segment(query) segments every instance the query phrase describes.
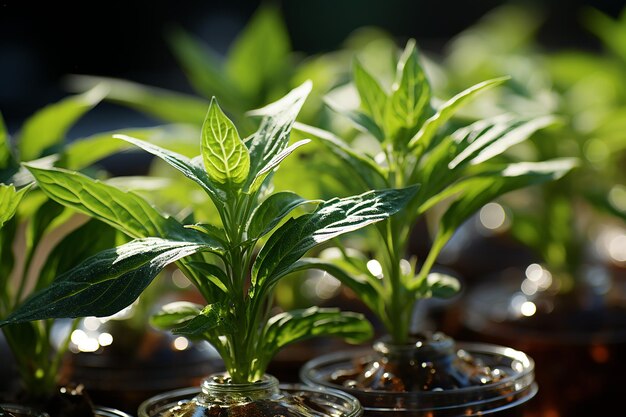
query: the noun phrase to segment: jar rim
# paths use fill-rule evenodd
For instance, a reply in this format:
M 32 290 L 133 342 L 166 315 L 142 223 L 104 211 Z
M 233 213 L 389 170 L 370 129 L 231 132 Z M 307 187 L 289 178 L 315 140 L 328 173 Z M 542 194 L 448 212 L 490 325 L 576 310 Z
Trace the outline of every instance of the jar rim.
M 480 353 L 508 358 L 521 364 L 521 369 L 512 369 L 515 373 L 507 376 L 495 382 L 483 385 L 450 389 L 441 391 L 413 391 L 393 392 L 373 389 L 363 390 L 348 388 L 315 377 L 315 370 L 345 360 L 351 360 L 359 354 L 373 355 L 372 349 L 362 350 L 350 350 L 328 354 L 312 359 L 301 368 L 300 377 L 306 384 L 319 385 L 336 389 L 342 389 L 350 393 L 357 393 L 367 395 L 393 395 L 399 397 L 429 399 L 442 399 L 448 397 L 482 397 L 485 392 L 495 391 L 506 388 L 514 388 L 514 392 L 520 392 L 530 388 L 533 397 L 536 390 L 536 385 L 534 381 L 534 363 L 533 359 L 521 351 L 508 347 L 483 343 L 459 342 L 455 344 L 459 350 L 463 350 L 473 354 Z
M 233 391 L 249 393 L 256 391 L 264 391 L 277 390 L 278 388 L 279 382 L 277 378 L 269 374 L 264 374 L 262 379 L 248 383 L 241 383 L 221 382 L 217 379 L 227 377 L 228 373 L 224 372 L 211 374 L 202 381 L 201 386 L 203 391 L 208 390 L 215 392 L 229 392 Z

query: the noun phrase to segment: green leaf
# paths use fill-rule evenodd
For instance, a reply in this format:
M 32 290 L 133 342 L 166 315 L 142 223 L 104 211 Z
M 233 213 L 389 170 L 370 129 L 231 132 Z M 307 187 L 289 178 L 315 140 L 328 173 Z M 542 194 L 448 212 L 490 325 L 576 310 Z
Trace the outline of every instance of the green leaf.
M 247 179 L 250 168 L 250 156 L 234 125 L 222 111 L 213 97 L 202 128 L 202 153 L 205 169 L 211 180 L 219 184 L 232 185 L 240 185 Z
M 461 186 L 464 190 L 461 196 L 449 207 L 442 219 L 443 230 L 453 231 L 466 219 L 477 210 L 494 199 L 512 190 L 559 179 L 577 165 L 577 160 L 570 158 L 563 158 L 535 163 L 529 162 L 513 163 L 499 170 L 492 172 L 488 175 L 475 177 L 466 181 Z
M 13 185 L 0 184 L 0 230 L 4 225 L 4 224 L 12 218 L 16 213 L 20 202 L 30 187 L 25 187 L 18 191 L 17 191 Z
M 85 90 L 99 84 L 105 85 L 108 90 L 106 97 L 107 100 L 135 109 L 141 112 L 167 122 L 182 123 L 190 123 L 200 126 L 206 114 L 207 101 L 196 97 L 128 81 L 113 78 L 86 76 L 72 76 L 69 81 L 72 87 L 79 90 Z
M 227 74 L 234 84 L 250 99 L 254 99 L 267 92 L 268 85 L 274 82 L 280 82 L 285 70 L 290 66 L 289 54 L 291 49 L 288 34 L 284 23 L 277 8 L 269 7 L 261 7 L 252 18 L 230 48 L 226 65 Z
M 158 236 L 163 237 L 197 239 L 197 236 L 203 236 L 205 243 L 215 248 L 221 248 L 220 244 L 206 236 L 192 230 L 186 229 L 172 217 L 166 217 L 161 214 L 140 196 L 131 192 L 126 192 L 92 179 L 81 174 L 60 169 L 51 169 L 47 170 L 28 166 L 28 168 L 35 177 L 40 188 L 51 198 L 64 206 L 72 208 L 107 223 L 126 234 L 134 238 Z
M 402 141 L 410 139 L 417 129 L 433 112 L 430 104 L 431 96 L 431 89 L 420 63 L 417 49 L 414 40 L 409 40 L 398 62 L 397 67 L 396 81 L 392 87 L 392 91 L 386 107 L 385 116 L 385 131 L 389 137 L 396 141 Z
M 87 258 L 97 253 L 115 246 L 116 240 L 116 230 L 107 225 L 97 220 L 92 219 L 87 222 L 76 229 L 63 238 L 52 250 L 45 260 L 35 287 L 35 292 L 48 287 L 57 276 L 67 271 Z
M 342 108 L 327 98 L 324 101 L 329 108 L 335 112 L 347 118 L 362 132 L 371 134 L 373 136 L 380 142 L 384 142 L 384 134 L 380 127 L 366 114 L 357 110 L 350 110 Z
M 85 168 L 102 159 L 132 146 L 120 140 L 115 136 L 122 135 L 126 137 L 131 137 L 146 141 L 153 144 L 166 143 L 173 147 L 184 149 L 189 147 L 182 138 L 194 137 L 193 147 L 194 155 L 197 154 L 197 130 L 187 125 L 169 125 L 150 128 L 124 129 L 93 135 L 86 138 L 73 141 L 65 146 L 62 151 L 61 158 L 57 166 L 72 170 L 77 170 Z
M 511 77 L 500 77 L 479 83 L 467 89 L 456 95 L 439 107 L 434 115 L 427 119 L 415 136 L 409 142 L 409 149 L 413 149 L 418 145 L 423 149 L 428 149 L 432 140 L 439 128 L 452 118 L 457 110 L 480 93 L 486 90 L 501 85 Z
M 11 149 L 10 137 L 7 130 L 1 112 L 0 115 L 0 172 L 11 167 L 11 166 L 15 164 Z M 2 180 L 1 175 L 0 180 Z
M 290 191 L 284 191 L 273 194 L 264 201 L 253 213 L 248 226 L 248 235 L 249 239 L 257 239 L 270 232 L 275 227 L 292 211 L 297 207 L 311 202 Z
M 185 336 L 191 338 L 201 338 L 209 331 L 223 324 L 226 319 L 224 316 L 225 312 L 221 304 L 217 303 L 206 306 L 202 309 L 199 314 L 178 326 L 174 327 L 171 331 L 175 334 Z
M 353 80 L 361 100 L 361 106 L 371 117 L 374 123 L 380 127 L 384 126 L 386 105 L 388 98 L 386 93 L 376 79 L 368 72 L 365 69 L 359 61 L 355 59 L 353 62 Z
M 200 185 L 210 197 L 213 202 L 218 206 L 222 204 L 226 197 L 222 191 L 214 184 L 205 171 L 203 167 L 186 157 L 177 153 L 165 149 L 141 140 L 123 135 L 114 135 L 114 137 L 131 143 L 160 158 L 179 171 L 188 178 Z
M 18 146 L 21 161 L 29 161 L 42 157 L 47 149 L 62 142 L 67 132 L 76 121 L 103 99 L 106 93 L 106 88 L 98 86 L 82 94 L 66 98 L 58 102 L 45 107 L 26 120 L 20 132 Z
M 411 288 L 416 289 L 421 287 L 438 255 L 453 234 L 470 216 L 487 203 L 511 191 L 529 186 L 559 179 L 576 166 L 577 160 L 570 158 L 564 158 L 534 163 L 530 162 L 514 163 L 459 182 L 446 190 L 446 195 L 453 195 L 458 193 L 458 197 L 448 208 L 439 221 L 439 227 L 428 255 L 417 278 Z
M 333 259 L 333 263 L 321 261 L 314 258 L 302 258 L 296 262 L 290 270 L 294 272 L 311 269 L 316 269 L 324 271 L 336 278 L 344 285 L 354 291 L 370 310 L 374 312 L 379 312 L 382 307 L 381 303 L 384 290 L 381 284 L 375 280 L 379 279 L 349 267 L 348 263 Z
M 15 263 L 15 257 L 13 249 L 13 245 L 18 227 L 18 223 L 16 217 L 14 217 L 7 221 L 6 221 L 0 229 L 0 294 L 4 293 L 8 295 L 10 286 L 8 284 L 9 278 L 13 270 Z M 10 300 L 1 301 L 3 300 L 0 296 L 0 316 L 2 316 L 5 309 L 10 307 L 7 305 L 2 306 L 10 301 Z
M 248 180 L 246 184 L 248 192 L 253 192 L 252 186 L 260 172 L 268 172 L 267 166 L 273 166 L 276 159 L 288 146 L 290 131 L 301 108 L 312 87 L 311 81 L 307 81 L 276 102 L 257 110 L 247 113 L 253 115 L 263 116 L 259 129 L 254 134 L 247 144 L 249 149 L 250 157 L 250 170 Z
M 434 273 L 429 273 L 421 288 L 419 287 L 420 297 L 425 298 L 429 298 L 433 297 L 440 298 L 451 298 L 459 293 L 461 285 L 457 278 L 449 275 L 432 272 Z
M 54 318 L 72 318 L 90 316 L 102 317 L 111 315 L 130 305 L 152 281 L 164 267 L 182 258 L 211 248 L 201 242 L 172 240 L 157 238 L 146 238 L 132 241 L 119 247 L 106 250 L 89 258 L 79 265 L 58 277 L 51 286 L 29 298 L 16 310 L 0 323 L 0 327 L 12 323 Z
M 225 70 L 220 58 L 210 47 L 181 29 L 176 29 L 168 34 L 167 38 L 175 57 L 183 69 L 189 81 L 195 90 L 204 96 L 209 98 L 216 94 L 222 101 L 226 103 L 226 107 L 238 111 L 244 108 L 238 85 L 232 82 Z
M 162 306 L 158 312 L 150 317 L 150 324 L 162 330 L 170 330 L 192 319 L 200 314 L 204 306 L 185 301 L 176 301 Z
M 278 169 L 280 163 L 298 148 L 310 142 L 309 138 L 297 142 L 293 144 L 286 148 L 276 155 L 257 173 L 248 190 L 249 193 L 253 192 L 260 188 L 260 187 L 270 173 L 271 173 Z
M 229 285 L 229 279 L 224 271 L 219 267 L 215 265 L 208 263 L 204 261 L 193 261 L 186 261 L 185 265 L 191 268 L 191 269 L 200 273 L 203 279 L 205 279 L 214 284 L 214 286 L 218 289 L 223 293 L 227 293 L 228 291 L 227 285 Z
M 271 318 L 267 323 L 264 330 L 263 339 L 265 341 L 264 352 L 269 352 L 268 357 L 272 357 L 277 352 L 286 345 L 318 336 L 331 336 L 340 337 L 351 343 L 358 344 L 370 339 L 374 335 L 372 326 L 361 313 L 343 312 L 333 308 L 326 308 L 312 307 L 304 310 L 297 310 L 281 313 Z
M 361 155 L 353 150 L 351 146 L 330 132 L 311 126 L 300 123 L 295 123 L 294 126 L 297 130 L 304 132 L 320 139 L 324 145 L 348 167 L 354 172 L 354 179 L 361 183 L 360 190 L 364 188 L 369 189 L 379 189 L 389 186 L 386 179 L 385 174 L 374 160 L 374 159 L 366 155 Z
M 337 236 L 356 230 L 387 218 L 402 209 L 415 193 L 418 187 L 411 188 L 370 191 L 360 195 L 340 199 L 336 198 L 319 205 L 315 212 L 291 219 L 275 231 L 261 250 L 253 266 L 252 273 L 253 292 L 260 288 L 270 287 L 281 277 L 290 272 L 293 264 L 310 249 Z
M 552 116 L 544 116 L 527 120 L 519 119 L 511 115 L 503 115 L 492 119 L 479 121 L 456 131 L 453 135 L 454 140 L 462 146 L 458 148 L 463 150 L 447 165 L 452 170 L 462 163 L 467 162 L 473 165 L 477 165 L 502 153 L 511 147 L 529 138 L 533 133 L 554 123 L 556 119 Z

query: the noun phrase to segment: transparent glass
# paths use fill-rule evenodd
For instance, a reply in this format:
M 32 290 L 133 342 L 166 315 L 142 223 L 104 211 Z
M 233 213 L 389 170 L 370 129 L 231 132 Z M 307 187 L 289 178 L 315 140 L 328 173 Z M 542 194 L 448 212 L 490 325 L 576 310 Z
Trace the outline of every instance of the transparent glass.
M 0 404 L 0 417 L 51 417 L 48 413 L 29 406 L 14 404 Z M 122 411 L 115 409 L 106 407 L 96 406 L 93 411 L 96 417 L 132 417 L 131 415 Z
M 373 349 L 339 352 L 323 356 L 306 363 L 301 371 L 301 378 L 307 384 L 345 390 L 361 402 L 366 417 L 401 415 L 420 417 L 449 417 L 482 415 L 513 416 L 521 415 L 521 405 L 533 397 L 538 390 L 534 378 L 534 364 L 531 358 L 519 351 L 495 345 L 464 343 L 455 344 L 450 338 L 445 337 L 432 343 L 401 345 L 394 345 L 384 340 L 377 341 Z
M 0 416 L 5 417 L 50 417 L 47 413 L 40 411 L 30 407 L 16 404 L 8 403 L 2 403 L 0 406 Z
M 272 376 L 268 375 L 258 382 L 247 384 L 231 384 L 223 374 L 215 374 L 206 379 L 199 388 L 189 388 L 167 392 L 149 399 L 141 404 L 138 411 L 140 417 L 190 417 L 195 416 L 210 417 L 214 416 L 225 417 L 245 416 L 264 417 L 357 417 L 362 415 L 362 409 L 356 398 L 340 391 L 297 385 L 279 385 L 278 380 Z
M 105 407 L 97 406 L 94 409 L 94 415 L 97 417 L 132 417 L 131 415 L 127 413 L 117 409 Z
M 529 408 L 534 415 L 552 415 L 571 416 L 614 415 L 614 410 L 623 408 L 624 380 L 626 373 L 626 270 L 620 271 L 616 269 L 610 272 L 598 267 L 588 270 L 589 275 L 577 280 L 571 292 L 558 292 L 552 287 L 528 290 L 529 276 L 528 270 L 507 270 L 493 280 L 477 287 L 467 295 L 463 307 L 458 313 L 461 329 L 456 332 L 464 338 L 479 339 L 490 343 L 503 344 L 523 351 L 532 356 L 537 363 L 536 378 L 541 390 Z M 540 270 L 542 276 L 546 276 L 546 270 Z M 528 305 L 533 308 L 524 311 Z

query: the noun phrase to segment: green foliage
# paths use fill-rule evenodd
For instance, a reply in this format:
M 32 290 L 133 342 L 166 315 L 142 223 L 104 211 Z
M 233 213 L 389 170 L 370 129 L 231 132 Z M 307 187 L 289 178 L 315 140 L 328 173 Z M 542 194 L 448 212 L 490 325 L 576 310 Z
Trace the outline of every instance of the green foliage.
M 531 10 L 504 6 L 464 32 L 450 46 L 445 69 L 450 86 L 460 85 L 507 72 L 513 74 L 513 80 L 503 85 L 498 94 L 484 98 L 479 114 L 495 115 L 495 109 L 504 109 L 544 119 L 543 114 L 556 114 L 560 123 L 538 131 L 523 147 L 508 153 L 514 159 L 523 158 L 521 152 L 532 155 L 539 160 L 567 157 L 578 159 L 578 168 L 556 184 L 549 183 L 526 191 L 524 198 L 502 200 L 512 220 L 509 233 L 515 238 L 535 251 L 555 278 L 553 288 L 564 292 L 574 288 L 571 284 L 583 278 L 583 264 L 598 261 L 585 256 L 593 232 L 609 218 L 613 222 L 623 221 L 624 215 L 610 204 L 609 194 L 626 180 L 623 167 L 626 160 L 624 128 L 626 124 L 626 90 L 623 83 L 626 59 L 626 8 L 616 20 L 592 8 L 583 10 L 581 23 L 601 40 L 604 51 L 589 52 L 580 49 L 545 51 L 537 41 L 535 32 L 541 20 L 536 18 L 534 25 L 523 25 L 524 21 L 530 23 L 534 14 Z
M 316 309 L 283 313 L 271 318 L 270 311 L 273 289 L 280 279 L 297 269 L 296 262 L 309 250 L 333 238 L 383 220 L 400 210 L 415 193 L 415 188 L 380 190 L 328 201 L 308 201 L 291 192 L 272 193 L 271 178 L 281 162 L 305 140 L 288 147 L 291 127 L 310 89 L 310 83 L 305 83 L 280 100 L 253 113 L 263 116 L 259 128 L 245 143 L 240 139 L 233 124 L 219 109 L 215 100 L 210 106 L 202 133 L 200 154 L 192 159 L 149 143 L 123 135 L 119 138 L 138 146 L 162 159 L 199 185 L 214 203 L 221 224 L 184 224 L 173 218 L 162 214 L 137 194 L 124 191 L 72 171 L 27 165 L 38 185 L 50 198 L 65 206 L 82 212 L 113 227 L 134 239 L 129 243 L 101 251 L 60 275 L 47 287 L 30 298 L 0 323 L 8 328 L 16 323 L 49 318 L 109 315 L 131 304 L 166 265 L 175 263 L 206 299 L 206 307 L 186 303 L 167 306 L 153 318 L 153 323 L 182 335 L 208 340 L 219 351 L 234 382 L 249 382 L 260 378 L 273 355 L 286 344 L 320 335 L 344 337 L 353 342 L 361 342 L 372 335 L 371 326 L 359 315 L 331 310 Z M 315 206 L 312 212 L 295 218 L 289 214 L 303 203 Z
M 304 125 L 297 125 L 298 129 L 314 136 L 341 161 L 340 169 L 351 169 L 354 177 L 361 179 L 344 184 L 349 192 L 376 187 L 404 188 L 420 184 L 402 212 L 378 226 L 378 239 L 367 247 L 375 254 L 382 276 L 373 275 L 366 257 L 344 249 L 342 257 L 323 261 L 303 260 L 293 266 L 298 269 L 317 268 L 326 270 L 355 291 L 380 319 L 396 342 L 405 342 L 411 330 L 411 319 L 416 299 L 433 296 L 450 296 L 460 285 L 452 278 L 430 272 L 438 255 L 457 228 L 484 204 L 510 191 L 559 178 L 571 169 L 574 163 L 571 159 L 536 163 L 511 163 L 498 157 L 515 145 L 527 140 L 533 133 L 554 123 L 551 117 L 525 118 L 507 114 L 460 127 L 447 123 L 461 107 L 480 93 L 504 83 L 508 77 L 501 77 L 476 84 L 439 105 L 434 104 L 431 88 L 420 64 L 414 41 L 410 41 L 398 60 L 395 81 L 387 90 L 356 60 L 354 67 L 354 81 L 361 100 L 360 110 L 342 110 L 360 129 L 366 131 L 380 143 L 377 151 L 361 152 L 330 132 Z M 420 217 L 434 211 L 435 206 L 440 215 L 438 228 L 431 248 L 426 258 L 418 264 L 417 259 L 404 260 L 412 227 Z
M 121 149 L 110 133 L 99 134 L 87 139 L 66 143 L 66 135 L 76 121 L 97 104 L 106 92 L 101 86 L 82 94 L 69 97 L 45 107 L 26 120 L 13 139 L 9 135 L 2 120 L 0 124 L 0 317 L 5 318 L 13 311 L 24 305 L 24 300 L 29 294 L 49 286 L 57 275 L 63 275 L 79 262 L 116 243 L 115 230 L 96 220 L 82 224 L 80 219 L 32 186 L 33 177 L 29 171 L 20 167 L 19 163 L 29 161 L 34 171 L 39 167 L 64 166 L 74 169 L 82 169 Z M 70 331 L 59 344 L 52 345 L 51 332 L 54 319 L 41 320 L 7 325 L 2 329 L 19 369 L 23 387 L 28 396 L 27 400 L 42 401 L 52 394 L 57 383 L 61 361 L 69 342 Z M 165 140 L 175 129 L 155 128 L 131 131 L 151 140 Z M 16 246 L 16 242 L 25 241 L 21 246 Z

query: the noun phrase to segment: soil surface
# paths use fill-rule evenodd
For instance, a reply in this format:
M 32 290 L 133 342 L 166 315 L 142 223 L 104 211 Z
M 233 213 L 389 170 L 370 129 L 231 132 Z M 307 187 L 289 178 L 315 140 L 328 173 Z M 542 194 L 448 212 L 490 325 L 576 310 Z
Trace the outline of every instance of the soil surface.
M 329 383 L 355 389 L 396 392 L 439 391 L 491 384 L 498 381 L 507 376 L 507 370 L 502 368 L 488 366 L 464 350 L 454 348 L 452 340 L 439 332 L 432 335 L 417 335 L 413 337 L 412 343 L 422 347 L 414 347 L 413 355 L 398 357 L 380 354 L 354 359 L 352 368 L 339 370 L 330 375 Z M 451 344 L 440 350 L 432 347 L 439 344 L 444 338 Z

